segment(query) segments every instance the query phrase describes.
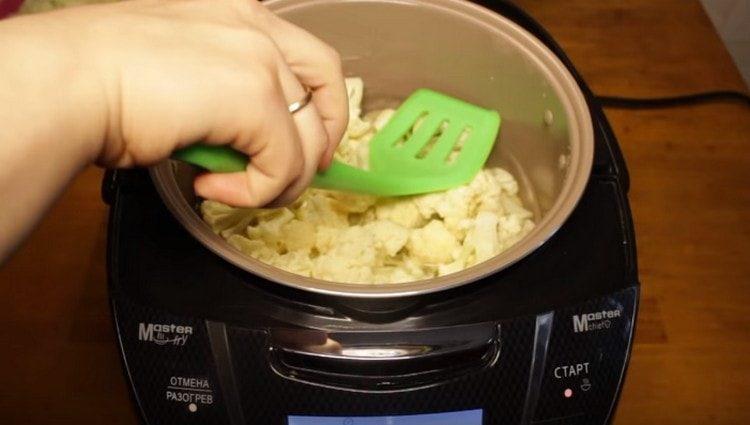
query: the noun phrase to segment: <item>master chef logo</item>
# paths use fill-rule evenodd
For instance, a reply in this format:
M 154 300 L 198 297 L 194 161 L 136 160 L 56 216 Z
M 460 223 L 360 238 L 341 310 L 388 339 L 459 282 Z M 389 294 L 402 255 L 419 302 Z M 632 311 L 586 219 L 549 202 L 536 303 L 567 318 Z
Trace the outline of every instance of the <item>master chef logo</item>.
M 614 310 L 605 310 L 577 315 L 572 315 L 574 333 L 578 333 L 604 329 L 609 329 L 612 323 L 612 319 L 619 318 L 621 315 L 621 309 L 616 309 Z
M 172 324 L 163 324 L 139 323 L 138 330 L 138 339 L 141 341 L 154 343 L 160 346 L 168 345 L 179 346 L 185 346 L 189 336 L 193 334 L 193 328 L 189 326 L 184 326 Z

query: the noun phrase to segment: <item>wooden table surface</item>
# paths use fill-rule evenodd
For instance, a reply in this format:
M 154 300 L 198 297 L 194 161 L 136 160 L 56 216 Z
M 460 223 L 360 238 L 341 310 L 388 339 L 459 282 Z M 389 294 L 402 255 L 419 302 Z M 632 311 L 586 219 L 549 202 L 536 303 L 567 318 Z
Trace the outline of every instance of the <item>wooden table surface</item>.
M 717 104 L 656 111 L 606 111 L 628 160 L 632 181 L 630 197 L 637 231 L 642 291 L 641 310 L 631 362 L 615 424 L 750 424 L 750 213 L 750 108 L 736 104 Z M 96 423 L 134 424 L 136 420 L 121 371 L 106 298 L 105 261 L 106 209 L 99 196 L 101 171 L 91 168 L 80 175 L 27 242 L 0 272 L 0 424 Z M 747 89 L 697 0 L 519 0 L 557 39 L 597 94 L 636 96 L 660 96 L 715 89 Z

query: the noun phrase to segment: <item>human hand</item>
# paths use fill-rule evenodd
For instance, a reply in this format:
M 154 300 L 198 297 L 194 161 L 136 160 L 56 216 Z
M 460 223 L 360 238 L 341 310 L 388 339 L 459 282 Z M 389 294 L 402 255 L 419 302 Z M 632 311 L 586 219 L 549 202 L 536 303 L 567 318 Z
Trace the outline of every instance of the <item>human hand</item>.
M 48 31 L 54 31 L 53 37 L 66 37 L 80 62 L 80 70 L 97 89 L 80 91 L 95 94 L 101 98 L 88 104 L 102 104 L 101 114 L 95 117 L 83 117 L 101 130 L 91 133 L 103 135 L 96 140 L 97 162 L 108 167 L 150 165 L 169 157 L 172 151 L 198 141 L 216 145 L 229 145 L 253 158 L 245 173 L 200 175 L 194 183 L 198 195 L 236 206 L 254 207 L 287 203 L 297 198 L 309 184 L 317 170 L 328 165 L 346 127 L 348 110 L 340 59 L 334 50 L 307 32 L 275 16 L 259 3 L 251 0 L 204 0 L 160 1 L 138 0 L 121 3 L 74 8 L 38 16 L 49 20 Z M 312 103 L 292 116 L 287 106 L 305 97 L 305 86 L 314 90 Z

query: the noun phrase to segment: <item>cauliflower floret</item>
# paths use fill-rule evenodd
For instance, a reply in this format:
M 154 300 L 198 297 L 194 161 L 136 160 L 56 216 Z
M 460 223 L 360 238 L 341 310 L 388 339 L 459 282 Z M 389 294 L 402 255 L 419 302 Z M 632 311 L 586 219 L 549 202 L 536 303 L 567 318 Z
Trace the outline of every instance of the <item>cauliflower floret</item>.
M 331 250 L 334 246 L 339 232 L 338 228 L 334 227 L 320 226 L 315 234 L 316 238 L 315 244 L 315 248 L 321 253 L 325 253 Z
M 422 225 L 425 221 L 422 216 L 416 204 L 410 199 L 384 199 L 375 206 L 375 213 L 378 220 L 388 220 L 407 228 L 416 228 Z
M 275 214 L 268 216 L 269 218 L 259 221 L 257 225 L 251 225 L 246 228 L 246 234 L 249 239 L 259 239 L 265 241 L 268 246 L 278 251 L 283 247 L 283 243 L 281 227 L 287 223 L 294 219 L 294 214 L 287 208 L 280 208 L 275 211 Z
M 374 222 L 370 223 L 365 226 L 365 230 L 374 235 L 376 248 L 383 252 L 388 256 L 395 256 L 406 244 L 409 238 L 409 231 L 404 227 L 390 221 L 384 220 L 379 220 Z
M 440 264 L 438 267 L 438 275 L 441 276 L 454 273 L 462 270 L 466 267 L 464 259 L 459 258 L 459 259 L 453 262 L 445 264 Z
M 452 261 L 455 253 L 460 246 L 457 240 L 441 221 L 437 220 L 432 220 L 423 228 L 414 230 L 411 234 L 407 246 L 412 257 L 429 264 L 437 264 Z
M 395 110 L 391 109 L 386 109 L 381 111 L 380 111 L 374 119 L 372 123 L 373 126 L 376 131 L 380 131 L 390 120 L 395 113 Z
M 371 133 L 366 133 L 366 134 L 356 139 L 346 136 L 341 142 L 334 155 L 335 159 L 354 167 L 365 169 L 369 169 L 369 141 L 371 137 Z
M 378 282 L 399 283 L 403 283 L 418 280 L 424 278 L 424 273 L 419 269 L 417 275 L 411 274 L 406 268 L 401 265 L 397 266 L 391 266 L 379 268 L 373 277 L 374 281 Z
M 226 240 L 230 245 L 247 255 L 267 263 L 273 263 L 278 255 L 276 251 L 267 246 L 267 245 L 263 240 L 249 239 L 240 235 L 232 235 Z
M 373 265 L 377 264 L 377 254 L 374 235 L 361 226 L 353 226 L 345 229 L 338 228 L 334 229 L 328 228 L 322 228 L 318 232 L 317 248 L 322 254 L 315 259 L 312 276 L 317 278 L 355 283 L 364 283 L 371 282 Z
M 324 196 L 317 190 L 310 190 L 310 195 L 303 201 L 295 212 L 298 219 L 312 224 L 315 226 L 344 227 L 348 225 L 348 220 L 346 215 L 337 210 L 335 206 L 336 201 L 331 198 Z
M 281 226 L 281 238 L 287 250 L 294 251 L 299 251 L 303 252 L 307 255 L 315 245 L 316 241 L 316 230 L 313 224 L 295 219 L 294 219 Z
M 474 263 L 482 262 L 494 256 L 499 252 L 500 244 L 498 236 L 498 219 L 496 215 L 492 213 L 483 211 L 479 213 L 474 221 L 474 225 L 467 235 L 464 244 L 464 256 L 468 258 L 468 254 L 473 254 Z
M 506 215 L 498 219 L 498 237 L 502 244 L 501 249 L 506 249 L 514 244 L 532 230 L 535 224 L 530 219 L 517 215 Z
M 326 194 L 334 201 L 330 205 L 337 210 L 345 214 L 348 213 L 364 213 L 377 202 L 377 197 L 368 195 L 331 191 Z
M 274 257 L 269 263 L 292 273 L 310 277 L 314 267 L 313 261 L 306 252 L 298 251 L 290 251 L 285 254 Z
M 502 168 L 498 167 L 494 167 L 483 170 L 483 173 L 489 175 L 493 179 L 496 186 L 509 195 L 517 195 L 519 188 L 517 181 L 509 172 Z
M 509 214 L 502 217 L 498 220 L 499 224 L 499 230 L 501 237 L 510 237 L 520 232 L 522 228 L 523 221 L 521 217 L 517 215 Z
M 456 238 L 462 239 L 465 234 L 461 225 L 463 220 L 471 216 L 471 211 L 475 209 L 477 194 L 467 186 L 463 186 L 443 192 L 434 193 L 418 196 L 414 198 L 414 202 L 423 218 L 428 220 L 437 217 L 441 219 L 444 223 L 446 228 L 450 230 Z
M 501 250 L 505 250 L 509 248 L 515 244 L 528 234 L 534 227 L 534 223 L 529 220 L 526 220 L 520 232 L 503 240 Z
M 376 264 L 377 258 L 377 254 L 375 246 L 375 236 L 362 226 L 352 226 L 345 229 L 338 229 L 332 236 L 327 247 L 330 254 L 340 257 L 343 261 L 349 264 L 370 266 Z
M 363 136 L 372 129 L 372 125 L 364 121 L 357 117 L 354 117 L 349 124 L 348 130 L 349 137 L 354 138 L 358 138 Z
M 532 213 L 523 207 L 521 202 L 516 195 L 506 195 L 500 197 L 500 201 L 502 206 L 502 210 L 507 214 L 517 216 L 520 218 L 532 218 Z
M 200 207 L 203 218 L 211 227 L 214 232 L 220 234 L 222 237 L 227 238 L 235 234 L 240 234 L 244 233 L 246 227 L 257 215 L 256 210 L 236 208 L 233 208 L 218 202 L 207 200 L 202 203 Z
M 435 275 L 426 271 L 426 267 L 420 262 L 413 258 L 409 257 L 403 260 L 401 266 L 405 272 L 409 275 L 413 277 L 413 280 L 426 279 Z
M 325 254 L 316 258 L 312 272 L 312 277 L 326 280 L 353 283 L 369 283 L 373 281 L 372 267 L 357 264 L 353 264 L 350 257 L 344 257 L 332 254 Z

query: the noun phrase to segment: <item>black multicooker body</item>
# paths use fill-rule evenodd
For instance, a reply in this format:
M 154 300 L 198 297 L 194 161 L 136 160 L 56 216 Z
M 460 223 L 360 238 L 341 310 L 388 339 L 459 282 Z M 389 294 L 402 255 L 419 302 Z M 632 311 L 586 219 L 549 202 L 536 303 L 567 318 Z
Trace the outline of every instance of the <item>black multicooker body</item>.
M 110 291 L 125 373 L 144 424 L 287 424 L 291 425 L 430 424 L 605 424 L 611 420 L 624 377 L 633 336 L 639 293 L 634 235 L 627 198 L 628 176 L 619 148 L 606 119 L 583 81 L 577 78 L 587 97 L 595 124 L 596 146 L 593 172 L 584 196 L 568 221 L 547 243 L 516 265 L 476 283 L 437 294 L 397 300 L 359 300 L 311 294 L 283 287 L 240 270 L 208 251 L 176 222 L 162 203 L 145 170 L 108 173 L 103 186 L 104 199 L 111 205 L 108 250 Z M 548 34 L 521 10 L 506 2 L 480 2 L 525 27 L 555 51 L 577 77 L 574 68 Z M 349 357 L 301 349 L 299 341 L 328 337 L 340 342 Z

